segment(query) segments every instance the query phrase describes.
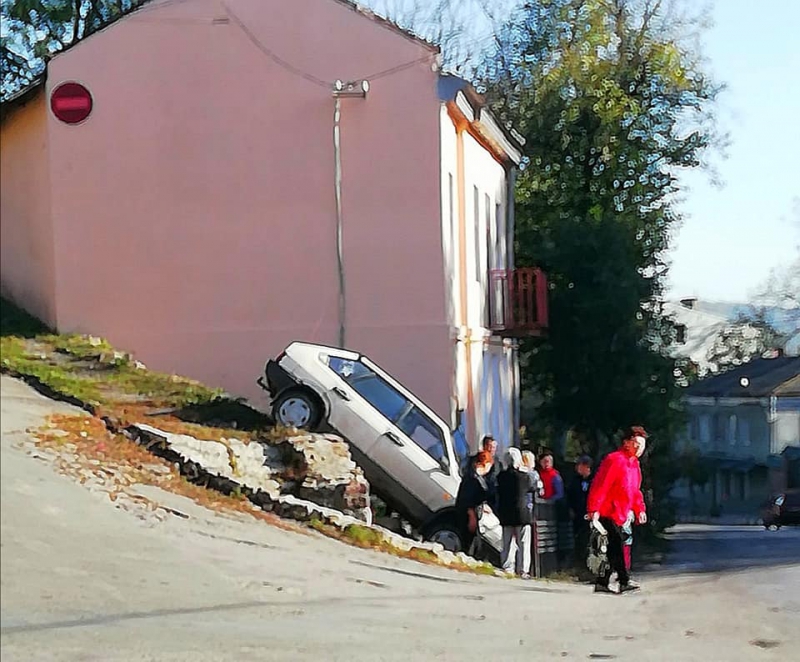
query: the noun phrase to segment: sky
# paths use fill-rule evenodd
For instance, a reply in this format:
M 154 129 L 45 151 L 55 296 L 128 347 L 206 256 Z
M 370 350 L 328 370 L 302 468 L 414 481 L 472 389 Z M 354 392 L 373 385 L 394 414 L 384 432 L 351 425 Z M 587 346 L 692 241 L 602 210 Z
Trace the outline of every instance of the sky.
M 747 301 L 773 267 L 788 262 L 800 252 L 800 67 L 800 38 L 796 29 L 800 23 L 800 0 L 716 0 L 712 10 L 714 22 L 704 40 L 710 72 L 728 87 L 719 98 L 719 118 L 730 139 L 726 158 L 714 160 L 722 186 L 715 186 L 707 174 L 695 171 L 681 178 L 688 189 L 682 207 L 686 217 L 672 251 L 671 292 L 676 297 L 692 296 L 727 301 Z
M 724 157 L 719 154 L 710 155 L 715 175 L 695 170 L 680 176 L 684 189 L 680 207 L 685 220 L 677 232 L 670 255 L 669 296 L 679 298 L 690 296 L 719 301 L 748 302 L 773 269 L 788 262 L 800 252 L 800 65 L 800 0 L 685 0 L 709 7 L 712 23 L 702 41 L 709 72 L 727 87 L 718 100 L 719 127 L 729 135 Z M 480 10 L 482 4 L 503 15 L 517 0 L 460 0 L 458 9 L 469 16 L 470 29 L 476 36 L 491 31 L 491 25 Z M 387 7 L 401 10 L 415 4 L 417 0 L 368 0 L 367 4 L 384 13 Z M 426 5 L 434 5 L 434 0 L 420 0 Z

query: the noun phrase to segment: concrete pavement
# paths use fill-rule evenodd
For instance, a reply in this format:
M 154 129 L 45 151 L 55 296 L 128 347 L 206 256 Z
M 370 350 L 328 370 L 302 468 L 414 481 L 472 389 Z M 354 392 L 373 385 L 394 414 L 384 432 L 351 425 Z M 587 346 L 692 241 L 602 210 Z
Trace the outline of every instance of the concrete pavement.
M 477 577 L 353 548 L 315 534 L 307 535 L 281 530 L 250 518 L 218 515 L 179 497 L 151 490 L 147 495 L 187 515 L 159 523 L 139 520 L 14 447 L 48 412 L 71 409 L 52 403 L 19 382 L 2 375 L 0 466 L 1 539 L 0 644 L 3 662 L 45 660 L 119 661 L 238 660 L 571 660 L 786 660 L 795 655 L 799 644 L 797 604 L 783 594 L 783 581 L 797 581 L 798 566 L 722 569 L 712 572 L 675 566 L 644 580 L 646 588 L 639 594 L 620 596 L 595 595 L 581 585 Z

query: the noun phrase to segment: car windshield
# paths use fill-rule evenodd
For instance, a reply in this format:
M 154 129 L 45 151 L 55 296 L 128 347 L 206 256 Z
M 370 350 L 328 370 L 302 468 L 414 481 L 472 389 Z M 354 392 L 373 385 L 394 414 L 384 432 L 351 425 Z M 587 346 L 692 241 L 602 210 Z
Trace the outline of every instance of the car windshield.
M 463 471 L 466 467 L 469 456 L 469 447 L 462 429 L 459 426 L 452 434 L 454 448 L 459 468 Z

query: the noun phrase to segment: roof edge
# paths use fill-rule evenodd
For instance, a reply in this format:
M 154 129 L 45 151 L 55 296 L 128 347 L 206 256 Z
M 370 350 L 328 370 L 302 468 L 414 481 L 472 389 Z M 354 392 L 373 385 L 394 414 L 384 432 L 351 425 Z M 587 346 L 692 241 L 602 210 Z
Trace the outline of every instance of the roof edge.
M 339 4 L 350 9 L 358 14 L 375 22 L 383 27 L 392 31 L 426 48 L 432 52 L 437 54 L 441 52 L 440 46 L 431 42 L 408 29 L 404 28 L 394 21 L 383 16 L 360 4 L 354 0 L 334 0 Z
M 47 76 L 47 71 L 45 68 L 45 72 L 36 78 L 28 85 L 18 91 L 8 99 L 0 103 L 0 124 L 4 123 L 9 116 L 35 98 L 39 93 L 43 91 Z

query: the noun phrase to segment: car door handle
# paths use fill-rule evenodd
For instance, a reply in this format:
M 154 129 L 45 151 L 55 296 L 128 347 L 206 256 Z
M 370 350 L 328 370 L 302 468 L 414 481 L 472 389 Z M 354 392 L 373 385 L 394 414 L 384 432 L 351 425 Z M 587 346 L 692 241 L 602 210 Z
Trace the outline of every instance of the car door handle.
M 399 446 L 403 446 L 403 442 L 401 440 L 395 433 L 390 430 L 385 433 L 386 437 L 390 439 L 393 443 Z
M 345 390 L 340 387 L 336 386 L 332 389 L 334 393 L 335 393 L 341 398 L 344 400 L 348 401 L 351 399 L 350 397 Z

